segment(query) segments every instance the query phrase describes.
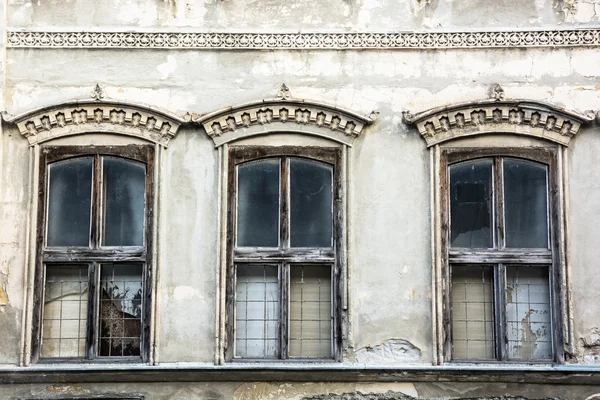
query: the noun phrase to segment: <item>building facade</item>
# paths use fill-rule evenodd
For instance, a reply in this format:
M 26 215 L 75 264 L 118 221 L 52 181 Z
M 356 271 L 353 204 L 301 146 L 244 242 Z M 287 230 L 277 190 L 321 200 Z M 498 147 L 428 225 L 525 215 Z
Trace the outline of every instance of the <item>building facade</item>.
M 596 0 L 477 1 L 399 0 L 350 0 L 289 2 L 234 0 L 102 0 L 41 1 L 9 0 L 2 3 L 0 186 L 0 397 L 8 399 L 564 399 L 600 399 L 600 287 L 595 281 L 600 196 L 600 2 Z

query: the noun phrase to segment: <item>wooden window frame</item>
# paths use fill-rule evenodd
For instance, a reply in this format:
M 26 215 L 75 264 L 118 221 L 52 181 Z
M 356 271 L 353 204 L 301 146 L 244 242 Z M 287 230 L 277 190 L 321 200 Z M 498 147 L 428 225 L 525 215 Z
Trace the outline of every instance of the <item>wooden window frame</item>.
M 441 207 L 442 233 L 441 237 L 443 292 L 443 347 L 446 360 L 453 362 L 518 363 L 537 364 L 564 363 L 565 353 L 563 331 L 562 327 L 564 306 L 561 301 L 563 297 L 562 288 L 560 284 L 564 266 L 561 263 L 559 226 L 561 201 L 559 194 L 557 149 L 548 147 L 524 148 L 442 148 L 440 162 Z M 547 166 L 548 180 L 548 219 L 549 247 L 547 251 L 518 248 L 504 248 L 503 203 L 503 192 L 494 186 L 493 192 L 494 200 L 494 232 L 500 246 L 496 249 L 472 249 L 460 248 L 453 250 L 450 245 L 450 166 L 460 162 L 485 158 L 492 159 L 495 167 L 492 182 L 501 182 L 499 163 L 500 158 L 513 158 L 536 162 Z M 549 280 L 552 329 L 553 333 L 551 337 L 554 355 L 554 360 L 523 360 L 507 359 L 506 308 L 503 292 L 505 281 L 505 266 L 534 265 L 547 266 L 549 270 Z M 488 265 L 493 267 L 494 307 L 494 339 L 496 350 L 496 359 L 452 359 L 452 315 L 451 292 L 452 288 L 451 271 L 452 265 Z
M 225 361 L 230 362 L 330 362 L 341 360 L 341 341 L 342 289 L 341 285 L 343 229 L 342 186 L 342 148 L 281 146 L 274 147 L 260 146 L 230 146 L 228 157 L 228 170 L 227 249 L 226 316 L 226 334 Z M 288 304 L 282 302 L 280 308 L 279 323 L 279 358 L 243 358 L 235 356 L 235 316 L 236 264 L 247 263 L 271 265 L 279 264 L 280 300 L 289 300 L 287 289 L 290 264 L 306 265 L 314 263 L 331 265 L 332 277 L 332 357 L 328 358 L 289 357 L 287 332 Z M 236 249 L 237 179 L 236 167 L 242 163 L 262 159 L 295 157 L 327 163 L 333 167 L 333 232 L 333 248 L 289 248 L 284 245 L 289 237 L 289 199 L 281 195 L 280 237 L 283 241 L 277 249 L 253 248 Z M 287 185 L 287 174 L 286 163 L 282 161 L 280 189 Z
M 154 162 L 155 154 L 154 145 L 126 145 L 124 146 L 43 146 L 40 153 L 39 174 L 39 183 L 36 243 L 37 247 L 34 298 L 34 310 L 32 344 L 32 362 L 47 363 L 87 363 L 148 362 L 150 353 L 152 274 L 151 270 L 153 247 Z M 94 299 L 100 276 L 100 264 L 134 262 L 143 264 L 142 281 L 143 292 L 142 304 L 140 356 L 98 356 L 99 317 L 99 304 L 91 300 L 88 305 L 85 357 L 41 357 L 42 336 L 43 300 L 45 281 L 45 264 L 88 264 L 88 282 L 89 298 Z M 145 193 L 144 246 L 118 247 L 109 246 L 101 247 L 101 214 L 99 207 L 100 180 L 96 178 L 100 172 L 99 157 L 110 156 L 140 162 L 146 166 Z M 94 157 L 94 170 L 91 211 L 90 248 L 68 247 L 46 247 L 49 182 L 48 177 L 49 165 L 54 162 L 81 157 Z

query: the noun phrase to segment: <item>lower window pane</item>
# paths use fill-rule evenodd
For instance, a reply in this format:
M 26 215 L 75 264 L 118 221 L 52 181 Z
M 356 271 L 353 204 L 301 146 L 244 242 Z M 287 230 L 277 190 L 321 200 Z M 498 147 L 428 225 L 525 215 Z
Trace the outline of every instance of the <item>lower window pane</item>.
M 279 354 L 279 317 L 280 297 L 278 271 L 278 265 L 237 265 L 236 288 L 236 312 L 235 353 L 237 357 L 252 358 L 277 358 Z
M 553 360 L 551 313 L 549 285 L 549 272 L 548 267 L 541 267 L 524 266 L 520 267 L 506 267 L 506 312 L 508 343 L 508 358 L 516 360 Z
M 331 267 L 322 265 L 311 266 L 307 265 L 291 265 L 290 270 L 290 310 L 289 314 L 290 324 L 290 330 L 289 357 L 314 357 L 331 358 L 331 325 L 332 321 L 331 298 Z
M 122 263 L 117 264 L 102 264 L 101 269 L 100 296 L 100 326 L 98 355 L 103 356 L 140 356 L 141 329 L 143 289 L 142 278 L 143 264 Z
M 452 306 L 452 331 L 453 359 L 495 359 L 493 285 L 493 271 L 491 266 L 452 266 L 452 292 L 451 296 Z
M 47 265 L 46 270 L 46 276 L 44 294 L 44 302 L 41 357 L 85 357 L 85 351 L 87 324 L 88 290 L 88 265 Z

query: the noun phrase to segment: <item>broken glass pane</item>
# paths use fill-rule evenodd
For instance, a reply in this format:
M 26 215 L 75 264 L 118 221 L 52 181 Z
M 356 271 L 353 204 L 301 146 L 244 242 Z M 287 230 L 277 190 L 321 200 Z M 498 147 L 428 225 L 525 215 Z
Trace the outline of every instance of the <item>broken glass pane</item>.
M 145 194 L 145 178 L 146 170 L 143 164 L 123 159 L 103 157 L 104 208 L 105 212 L 104 219 L 104 246 L 143 246 L 144 236 Z
M 102 264 L 101 269 L 100 296 L 100 321 L 99 356 L 140 356 L 140 350 L 143 288 L 142 283 L 142 277 L 143 265 L 136 263 L 121 263 L 117 264 Z
M 246 163 L 238 167 L 237 232 L 237 246 L 244 247 L 279 247 L 279 225 L 280 165 L 279 159 L 267 159 Z
M 450 167 L 450 203 L 451 225 L 451 247 L 477 248 L 491 248 L 493 236 L 491 231 L 493 214 L 492 209 L 492 159 L 483 159 L 461 163 Z
M 505 159 L 503 162 L 506 247 L 517 248 L 548 248 L 547 171 L 546 166 L 525 160 Z
M 85 357 L 88 302 L 88 265 L 47 265 L 46 270 L 46 277 L 44 291 L 44 304 L 42 328 L 42 340 L 41 357 Z
M 291 227 L 290 238 L 292 247 L 332 247 L 333 215 L 332 188 L 332 177 L 333 169 L 330 165 L 305 159 L 293 158 L 290 162 L 290 177 Z
M 57 162 L 50 164 L 49 169 L 48 221 L 47 246 L 65 246 L 88 247 L 90 239 L 92 180 L 93 160 L 90 156 Z
M 553 360 L 551 313 L 548 267 L 521 266 L 523 267 L 506 267 L 506 317 L 508 341 L 508 359 L 523 360 Z

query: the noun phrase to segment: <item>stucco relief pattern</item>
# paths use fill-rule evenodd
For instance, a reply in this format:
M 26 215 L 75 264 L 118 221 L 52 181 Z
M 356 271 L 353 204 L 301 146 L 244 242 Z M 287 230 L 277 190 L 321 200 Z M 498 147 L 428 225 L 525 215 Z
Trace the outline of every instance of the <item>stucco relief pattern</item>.
M 163 32 L 50 32 L 19 30 L 8 30 L 7 35 L 7 43 L 10 48 L 154 48 L 187 49 L 407 49 L 411 48 L 430 49 L 461 48 L 551 47 L 594 46 L 600 45 L 600 29 L 574 29 L 570 30 L 542 30 L 454 32 L 330 33 L 273 33 Z
M 200 117 L 190 116 L 191 121 L 201 123 L 204 127 L 207 133 L 214 141 L 217 146 L 234 140 L 241 137 L 250 136 L 263 133 L 267 131 L 302 131 L 315 133 L 320 136 L 330 138 L 341 143 L 350 144 L 352 140 L 360 135 L 365 124 L 370 123 L 371 119 L 331 106 L 321 105 L 317 103 L 300 100 L 276 100 L 264 100 L 258 103 L 242 105 Z
M 139 107 L 129 106 L 119 103 L 113 104 L 90 101 L 86 102 L 80 102 L 65 104 L 47 109 L 32 112 L 9 120 L 16 123 L 20 133 L 27 138 L 30 144 L 40 143 L 54 138 L 71 135 L 93 132 L 113 132 L 142 138 L 160 144 L 167 145 L 170 139 L 175 136 L 182 121 L 172 116 Z
M 408 112 L 404 113 L 405 122 L 416 125 L 421 135 L 430 146 L 458 137 L 497 132 L 513 133 L 538 137 L 562 144 L 567 145 L 572 137 L 578 132 L 582 123 L 590 121 L 592 119 L 570 112 L 562 112 L 557 108 L 552 108 L 540 102 L 490 100 L 438 108 L 413 115 Z

